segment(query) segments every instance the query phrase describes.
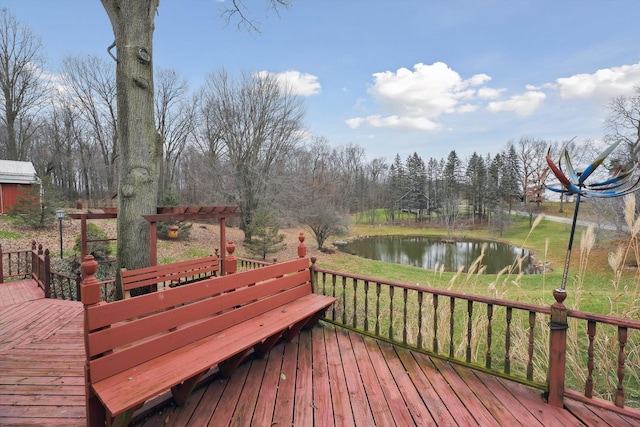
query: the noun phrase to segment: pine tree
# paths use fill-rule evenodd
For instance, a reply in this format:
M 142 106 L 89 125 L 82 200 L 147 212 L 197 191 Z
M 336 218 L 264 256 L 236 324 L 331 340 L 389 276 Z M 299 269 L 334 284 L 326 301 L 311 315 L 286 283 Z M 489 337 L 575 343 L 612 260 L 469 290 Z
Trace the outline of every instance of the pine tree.
M 285 238 L 284 234 L 279 233 L 279 225 L 274 211 L 264 206 L 260 206 L 255 212 L 252 220 L 248 227 L 251 227 L 251 239 L 244 242 L 244 246 L 248 251 L 257 256 L 260 256 L 262 260 L 265 260 L 267 255 L 278 252 L 284 249 L 287 245 L 282 243 Z

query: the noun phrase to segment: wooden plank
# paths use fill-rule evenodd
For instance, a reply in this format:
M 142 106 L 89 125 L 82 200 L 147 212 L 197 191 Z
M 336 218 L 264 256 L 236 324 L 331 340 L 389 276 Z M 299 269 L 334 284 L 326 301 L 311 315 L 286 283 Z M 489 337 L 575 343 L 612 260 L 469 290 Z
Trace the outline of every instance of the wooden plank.
M 637 420 L 633 423 L 628 419 L 612 412 L 603 410 L 602 409 L 586 405 L 584 403 L 571 400 L 566 400 L 565 405 L 568 411 L 585 424 L 591 426 L 606 426 L 627 427 L 640 425 L 640 420 Z
M 416 424 L 427 425 L 431 426 L 435 424 L 425 403 L 417 391 L 396 352 L 400 350 L 395 348 L 388 344 L 380 343 L 379 347 L 383 355 L 401 394 Z
M 519 422 L 530 427 L 543 425 L 529 412 L 527 408 L 514 399 L 510 399 L 511 395 L 498 385 L 486 380 L 491 387 L 487 386 L 483 381 L 488 375 L 477 373 L 469 369 L 465 369 L 458 365 L 452 364 L 451 366 L 456 371 L 459 376 L 490 412 L 499 425 L 517 425 Z
M 386 400 L 375 368 L 370 358 L 367 350 L 362 340 L 362 336 L 354 333 L 349 333 L 348 336 L 355 360 L 362 384 L 365 399 L 362 402 L 369 402 L 370 411 L 376 425 L 392 425 L 396 422 Z
M 231 420 L 229 426 L 244 426 L 251 427 L 253 416 L 267 363 L 266 359 L 261 358 L 252 360 L 249 372 L 237 405 Z
M 456 405 L 461 404 L 457 398 L 451 399 L 453 393 L 448 385 L 444 381 L 441 385 L 443 389 L 438 389 L 431 383 L 430 378 L 439 375 L 432 365 L 428 366 L 418 363 L 423 359 L 416 359 L 414 352 L 402 351 L 396 351 L 399 358 L 430 413 L 431 416 L 437 425 L 454 425 L 458 421 L 471 421 L 472 419 L 467 411 L 461 411 L 455 415 L 455 418 L 447 408 L 447 403 Z M 447 402 L 446 404 L 440 395 L 444 395 Z
M 225 426 L 229 424 L 238 404 L 249 370 L 251 363 L 243 363 L 238 369 L 225 388 L 224 392 L 221 396 L 214 415 L 211 420 L 217 425 Z
M 11 305 L 23 303 L 28 301 L 40 299 L 44 298 L 44 291 L 42 290 L 34 279 L 23 279 L 0 284 L 0 307 L 5 307 Z
M 343 367 L 341 361 L 340 352 L 336 335 L 337 331 L 335 329 L 325 328 L 324 331 L 328 366 L 329 378 L 331 385 L 331 396 L 334 413 L 335 423 L 336 426 L 350 426 L 355 425 L 355 421 L 353 417 L 347 384 Z
M 367 396 L 361 379 L 355 354 L 347 333 L 343 332 L 336 334 L 346 381 L 351 401 L 351 407 L 356 425 L 374 425 L 375 423 L 371 409 L 368 403 Z
M 298 353 L 294 408 L 293 421 L 293 425 L 308 426 L 313 425 L 313 407 L 314 403 L 313 394 L 313 380 L 311 332 L 307 330 L 298 334 Z M 287 346 L 295 344 L 292 340 Z
M 414 420 L 404 399 L 393 375 L 382 353 L 378 344 L 375 340 L 368 338 L 363 338 L 363 343 L 381 386 L 385 401 L 396 423 L 401 426 L 406 425 L 418 424 L 422 422 L 420 419 Z
M 54 426 L 77 427 L 86 427 L 86 422 L 84 418 L 70 418 L 58 417 L 54 419 L 30 417 L 24 418 L 3 417 L 0 418 L 5 426 L 19 426 L 23 427 L 30 426 L 39 427 Z M 32 411 L 38 411 L 38 407 L 34 407 Z M 0 412 L 2 412 L 2 408 L 0 405 Z
M 182 279 L 209 276 L 220 270 L 219 260 L 217 256 L 213 255 L 212 256 L 168 264 L 164 264 L 132 270 L 121 269 L 120 273 L 124 290 L 128 291 L 136 288 L 168 282 L 177 283 Z
M 556 408 L 549 405 L 541 398 L 542 391 L 528 387 L 522 385 L 514 382 L 503 380 L 499 380 L 502 385 L 514 395 L 523 405 L 528 407 L 536 418 L 545 426 L 556 425 L 571 426 L 582 425 L 570 412 L 560 408 Z
M 167 424 L 175 426 L 184 426 L 188 425 L 195 411 L 200 405 L 206 390 L 206 388 L 202 387 L 197 389 L 191 394 L 189 399 L 181 406 L 172 406 L 168 412 L 160 414 L 163 424 Z
M 312 361 L 313 383 L 313 401 L 314 425 L 323 426 L 335 425 L 334 420 L 334 413 L 331 396 L 331 390 L 329 380 L 328 366 L 325 342 L 325 337 L 324 328 L 314 328 L 310 331 L 312 336 Z
M 197 403 L 192 411 L 189 410 L 190 417 L 187 422 L 183 422 L 185 417 L 181 414 L 177 414 L 171 417 L 170 425 L 177 427 L 187 426 L 193 426 L 195 427 L 208 425 L 212 419 L 214 411 L 218 406 L 221 397 L 229 380 L 225 379 L 216 379 L 208 385 L 200 390 L 187 401 L 193 400 Z M 179 408 L 182 412 L 187 411 L 186 407 Z M 155 425 L 165 426 L 164 422 Z M 202 391 L 202 397 L 200 397 L 200 391 Z
M 285 344 L 279 344 L 272 348 L 268 355 L 266 362 L 266 366 L 253 414 L 253 420 L 258 424 L 271 425 L 275 408 L 277 393 L 277 388 L 281 371 Z
M 298 337 L 296 337 L 290 342 L 292 345 L 285 345 L 283 360 L 277 388 L 277 394 L 274 414 L 272 424 L 275 425 L 293 425 L 293 419 L 295 396 L 296 388 L 295 390 L 297 371 Z
M 465 407 L 471 414 L 478 424 L 483 425 L 497 425 L 495 419 L 489 410 L 482 404 L 478 398 L 448 362 L 434 358 L 431 360 L 441 374 L 451 386 Z M 456 413 L 458 409 L 448 408 L 452 413 Z

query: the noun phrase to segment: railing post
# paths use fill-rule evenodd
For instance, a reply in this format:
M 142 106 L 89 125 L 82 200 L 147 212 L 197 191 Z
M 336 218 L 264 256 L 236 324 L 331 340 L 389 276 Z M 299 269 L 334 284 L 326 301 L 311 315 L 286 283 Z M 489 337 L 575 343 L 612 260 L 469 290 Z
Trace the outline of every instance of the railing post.
M 226 250 L 228 254 L 224 261 L 224 275 L 236 273 L 237 269 L 237 259 L 233 254 L 236 248 L 233 241 L 229 241 L 226 247 Z
M 556 302 L 551 306 L 550 329 L 550 342 L 548 372 L 547 384 L 548 388 L 548 403 L 553 406 L 562 408 L 563 404 L 566 362 L 566 348 L 567 344 L 566 337 L 568 327 L 567 316 L 567 308 L 563 303 L 566 298 L 566 291 L 562 289 L 555 289 L 553 295 Z
M 93 306 L 99 304 L 101 293 L 99 281 L 94 276 L 98 268 L 98 264 L 92 255 L 88 255 L 83 258 L 81 266 L 83 279 L 81 285 L 82 302 L 84 307 L 84 329 L 85 351 L 85 394 L 87 425 L 98 425 L 103 424 L 106 416 L 105 412 L 91 386 L 91 373 L 89 363 L 91 356 L 90 344 L 88 339 L 90 330 L 88 315 L 88 310 Z
M 50 256 L 49 249 L 46 249 L 44 253 L 44 274 L 43 281 L 45 298 L 51 298 L 51 277 Z
M 306 256 L 306 247 L 304 243 L 305 237 L 303 233 L 301 232 L 298 237 L 299 242 L 300 242 L 297 249 L 297 253 L 299 258 L 302 258 Z

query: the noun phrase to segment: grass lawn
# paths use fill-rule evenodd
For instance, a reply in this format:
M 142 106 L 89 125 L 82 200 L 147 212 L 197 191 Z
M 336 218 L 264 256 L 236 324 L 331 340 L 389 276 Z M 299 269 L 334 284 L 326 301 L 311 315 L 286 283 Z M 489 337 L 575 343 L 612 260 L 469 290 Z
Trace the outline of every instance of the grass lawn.
M 437 272 L 420 268 L 370 260 L 339 252 L 332 256 L 320 257 L 318 265 L 324 268 L 372 277 L 384 278 L 400 282 L 455 290 L 464 292 L 544 305 L 553 304 L 552 290 L 561 286 L 563 268 L 570 231 L 569 225 L 543 219 L 532 231 L 529 227 L 529 219 L 525 217 L 513 217 L 510 226 L 505 229 L 503 236 L 496 236 L 490 230 L 470 231 L 465 230 L 457 234 L 461 237 L 491 238 L 527 248 L 535 253 L 538 261 L 549 260 L 554 271 L 545 275 L 491 274 L 459 274 L 452 272 Z M 608 232 L 596 233 L 595 243 L 589 253 L 581 256 L 581 239 L 586 229 L 579 227 L 576 232 L 566 289 L 569 295 L 565 303 L 568 307 L 596 313 L 625 316 L 634 311 L 634 306 L 640 299 L 640 291 L 635 269 L 626 269 L 618 279 L 608 265 L 609 253 L 615 251 L 618 245 L 626 242 L 617 240 Z M 447 235 L 444 229 L 353 224 L 350 229 L 349 237 L 380 235 Z

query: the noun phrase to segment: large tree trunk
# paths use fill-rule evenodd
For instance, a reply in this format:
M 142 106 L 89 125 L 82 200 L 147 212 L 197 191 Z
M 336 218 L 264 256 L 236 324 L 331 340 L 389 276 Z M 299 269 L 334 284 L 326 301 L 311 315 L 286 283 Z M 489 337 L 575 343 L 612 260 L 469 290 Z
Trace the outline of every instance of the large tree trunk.
M 160 0 L 101 0 L 111 22 L 114 31 L 117 56 L 116 78 L 118 115 L 119 172 L 118 195 L 119 199 L 117 261 L 118 268 L 139 268 L 149 265 L 149 225 L 142 215 L 155 213 L 158 182 L 159 163 L 162 151 L 162 143 L 155 129 L 154 110 L 154 96 L 152 54 L 152 39 L 154 27 L 154 20 Z M 122 298 L 121 285 L 117 283 L 119 298 Z

